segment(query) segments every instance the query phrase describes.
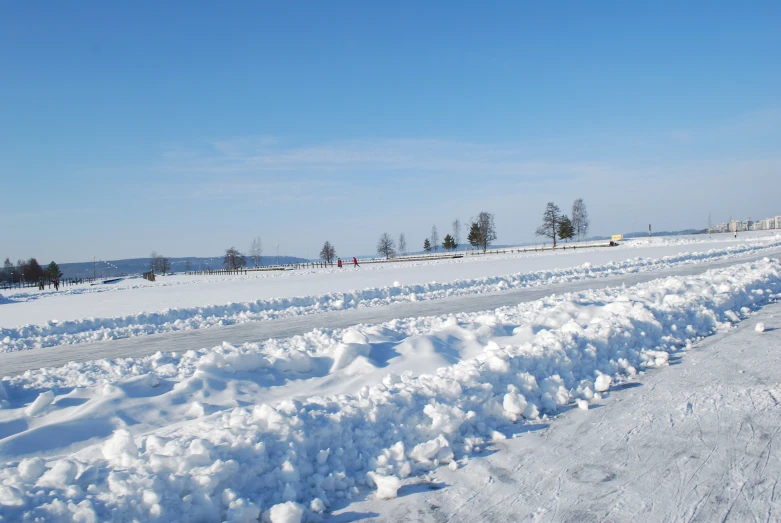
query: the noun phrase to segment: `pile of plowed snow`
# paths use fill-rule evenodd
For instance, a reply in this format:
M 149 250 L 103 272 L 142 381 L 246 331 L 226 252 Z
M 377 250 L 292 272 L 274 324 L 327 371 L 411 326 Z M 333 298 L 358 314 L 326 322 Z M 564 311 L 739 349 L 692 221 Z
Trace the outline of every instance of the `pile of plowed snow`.
M 588 408 L 595 402 L 607 400 L 611 386 L 649 369 L 667 366 L 670 354 L 685 350 L 694 341 L 741 320 L 763 305 L 781 297 L 781 261 L 766 259 L 690 277 L 672 277 L 630 287 L 568 294 L 484 313 L 403 320 L 345 330 L 321 330 L 297 338 L 178 354 L 159 354 L 145 358 L 73 364 L 63 368 L 34 371 L 2 381 L 0 420 L 12 434 L 0 440 L 0 456 L 10 461 L 0 468 L 0 515 L 9 521 L 200 520 L 254 521 L 262 514 L 271 521 L 298 521 L 315 518 L 335 502 L 349 500 L 372 488 L 379 499 L 393 498 L 405 481 L 443 465 L 456 469 L 472 455 L 570 407 Z

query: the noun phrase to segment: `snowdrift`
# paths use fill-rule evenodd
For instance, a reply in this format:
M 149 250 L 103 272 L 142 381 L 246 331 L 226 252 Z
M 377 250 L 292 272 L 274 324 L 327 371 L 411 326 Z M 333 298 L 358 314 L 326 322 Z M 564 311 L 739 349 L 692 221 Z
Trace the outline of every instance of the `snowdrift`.
M 585 408 L 607 397 L 612 386 L 641 372 L 668 365 L 671 358 L 698 339 L 738 322 L 766 303 L 781 298 L 781 261 L 766 259 L 690 277 L 671 277 L 631 287 L 567 294 L 486 313 L 403 320 L 341 331 L 316 331 L 309 336 L 240 347 L 225 346 L 186 355 L 160 354 L 146 358 L 76 364 L 62 369 L 35 371 L 2 382 L 2 405 L 32 426 L 42 415 L 73 419 L 86 410 L 91 416 L 107 402 L 115 413 L 133 399 L 157 397 L 167 408 L 186 407 L 189 418 L 163 421 L 168 425 L 137 435 L 127 415 L 114 420 L 115 428 L 55 458 L 41 459 L 39 451 L 0 466 L 0 516 L 9 521 L 176 521 L 254 521 L 261 515 L 272 521 L 303 521 L 369 491 L 380 500 L 394 497 L 405 480 L 444 465 L 454 468 L 497 441 L 525 431 L 567 408 Z M 430 372 L 395 372 L 393 351 L 406 345 L 425 348 L 451 363 Z M 327 394 L 302 394 L 311 374 L 320 374 Z M 291 381 L 283 399 L 270 401 L 282 378 Z M 222 394 L 223 407 L 209 413 L 208 398 Z M 352 392 L 346 378 L 371 377 Z M 118 380 L 117 365 L 137 376 Z M 7 438 L 0 440 L 0 455 L 9 455 Z M 251 397 L 242 391 L 252 383 L 259 385 Z M 88 402 L 67 401 L 75 391 Z
M 632 273 L 653 271 L 685 265 L 703 263 L 781 248 L 781 240 L 772 241 L 734 246 L 702 252 L 686 253 L 655 259 L 637 258 L 600 265 L 584 264 L 578 267 L 452 281 L 442 283 L 432 282 L 420 285 L 396 285 L 312 296 L 266 299 L 248 302 L 185 308 L 175 308 L 108 318 L 87 318 L 63 322 L 51 321 L 41 325 L 27 325 L 11 328 L 0 328 L 0 353 L 27 349 L 124 338 L 166 332 L 197 329 L 339 310 L 387 305 L 393 303 L 440 299 L 451 296 L 461 296 L 561 283 Z

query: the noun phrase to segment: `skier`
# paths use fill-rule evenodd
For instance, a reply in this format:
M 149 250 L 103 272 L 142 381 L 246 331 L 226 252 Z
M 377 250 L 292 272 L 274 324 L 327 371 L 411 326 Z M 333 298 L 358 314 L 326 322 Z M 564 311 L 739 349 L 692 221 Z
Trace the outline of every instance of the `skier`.
M 358 268 L 359 266 L 358 262 L 356 257 L 353 257 L 353 263 L 355 268 Z
M 338 268 L 340 268 L 340 270 L 343 266 L 342 260 L 339 257 L 338 260 Z

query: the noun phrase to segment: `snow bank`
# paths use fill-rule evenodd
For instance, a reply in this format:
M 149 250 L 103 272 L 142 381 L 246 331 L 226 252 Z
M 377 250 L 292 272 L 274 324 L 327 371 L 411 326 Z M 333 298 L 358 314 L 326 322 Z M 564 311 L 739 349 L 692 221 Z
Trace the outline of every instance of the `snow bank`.
M 397 285 L 344 292 L 306 296 L 266 299 L 249 302 L 169 309 L 107 318 L 88 318 L 66 321 L 50 321 L 45 324 L 0 328 L 0 352 L 4 352 L 115 339 L 165 332 L 206 328 L 337 310 L 381 306 L 395 303 L 437 299 L 560 283 L 631 273 L 645 272 L 757 253 L 778 248 L 781 243 L 776 237 L 770 241 L 713 249 L 706 252 L 686 253 L 655 259 L 637 258 L 595 266 L 588 263 L 578 267 L 460 280 L 443 283 L 434 282 L 416 285 Z
M 451 350 L 463 340 L 491 338 L 475 357 L 458 360 L 429 374 L 392 373 L 354 393 L 302 397 L 297 393 L 273 405 L 261 403 L 270 388 L 259 391 L 257 404 L 241 405 L 159 431 L 133 436 L 123 427 L 98 446 L 88 446 L 73 454 L 49 459 L 43 473 L 29 462 L 10 462 L 0 468 L 0 514 L 9 521 L 136 520 L 149 521 L 200 520 L 249 521 L 261 514 L 270 521 L 299 521 L 311 513 L 320 513 L 337 500 L 351 500 L 367 489 L 376 489 L 377 498 L 392 498 L 403 480 L 474 453 L 518 431 L 517 424 L 536 423 L 572 404 L 583 408 L 608 391 L 611 383 L 668 364 L 668 354 L 689 346 L 696 339 L 732 325 L 723 321 L 727 310 L 742 318 L 780 295 L 781 261 L 767 259 L 685 278 L 673 277 L 631 287 L 574 293 L 486 313 L 439 318 L 437 329 L 448 332 L 440 339 L 432 330 L 414 335 L 431 341 L 453 340 Z M 226 369 L 226 356 L 204 353 L 201 366 L 175 387 L 187 390 L 216 377 L 215 368 Z M 330 347 L 341 344 L 370 342 L 379 331 L 377 327 L 362 327 L 334 335 Z M 165 386 L 151 387 L 146 376 L 127 384 L 107 385 L 106 397 L 121 399 L 140 386 L 139 395 Z M 11 381 L 8 391 L 12 402 L 23 380 L 33 381 L 32 373 Z M 270 359 L 256 368 L 262 371 L 275 365 Z M 395 321 L 381 328 L 398 328 Z

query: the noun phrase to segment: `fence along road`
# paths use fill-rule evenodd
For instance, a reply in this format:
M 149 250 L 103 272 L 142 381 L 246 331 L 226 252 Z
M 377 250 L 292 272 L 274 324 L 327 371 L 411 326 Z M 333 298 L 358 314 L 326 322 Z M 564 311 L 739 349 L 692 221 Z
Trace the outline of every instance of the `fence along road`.
M 648 272 L 585 280 L 572 283 L 555 284 L 475 295 L 454 297 L 410 303 L 397 303 L 385 306 L 329 312 L 202 329 L 171 332 L 89 343 L 34 349 L 0 354 L 0 376 L 11 376 L 33 369 L 62 366 L 69 362 L 146 356 L 159 352 L 181 352 L 192 349 L 217 346 L 224 341 L 236 345 L 249 342 L 261 342 L 270 338 L 285 338 L 305 333 L 317 328 L 344 328 L 363 323 L 382 323 L 396 318 L 430 316 L 462 312 L 479 312 L 536 300 L 555 293 L 574 292 L 620 285 L 632 285 L 667 276 L 683 276 L 699 274 L 711 269 L 743 263 L 781 254 L 780 249 L 770 253 L 730 259 L 704 264 L 679 267 Z

